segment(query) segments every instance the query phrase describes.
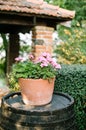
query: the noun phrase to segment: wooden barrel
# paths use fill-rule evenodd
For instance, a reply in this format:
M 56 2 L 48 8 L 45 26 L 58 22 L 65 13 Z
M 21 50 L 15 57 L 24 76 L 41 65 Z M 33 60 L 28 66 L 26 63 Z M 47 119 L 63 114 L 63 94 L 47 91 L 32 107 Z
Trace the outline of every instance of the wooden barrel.
M 75 130 L 74 115 L 74 99 L 70 96 L 64 93 L 62 93 L 54 92 L 52 102 L 48 104 L 43 106 L 31 106 L 23 104 L 20 91 L 15 93 L 12 93 L 8 94 L 2 98 L 1 111 L 1 128 L 0 130 Z

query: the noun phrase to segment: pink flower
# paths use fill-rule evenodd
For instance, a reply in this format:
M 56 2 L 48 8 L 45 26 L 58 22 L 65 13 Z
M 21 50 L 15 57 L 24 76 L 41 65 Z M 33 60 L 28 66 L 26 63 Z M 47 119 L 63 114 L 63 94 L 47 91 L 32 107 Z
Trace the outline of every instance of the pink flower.
M 55 67 L 57 69 L 61 69 L 61 65 L 60 64 L 56 64 Z
M 48 63 L 47 62 L 43 62 L 43 64 L 42 62 L 40 66 L 43 67 L 49 66 L 48 65 Z
M 60 64 L 58 64 L 54 61 L 51 62 L 51 63 L 53 67 L 57 69 L 61 69 L 61 68 Z
M 34 56 L 31 54 L 29 54 L 29 59 L 32 60 L 34 59 Z
M 19 57 L 21 56 L 15 58 L 16 63 L 17 62 L 23 61 L 23 57 Z
M 42 53 L 40 57 L 39 57 L 37 62 L 48 62 L 48 63 L 52 61 L 52 59 L 49 53 L 43 52 L 45 53 Z
M 42 62 L 47 60 L 43 57 L 41 55 L 38 59 L 39 62 Z
M 45 52 L 43 52 L 41 56 L 45 57 L 48 58 L 46 57 L 51 57 L 49 53 Z
M 46 60 L 48 60 L 50 64 L 54 61 L 53 60 L 51 57 L 47 57 L 49 58 Z

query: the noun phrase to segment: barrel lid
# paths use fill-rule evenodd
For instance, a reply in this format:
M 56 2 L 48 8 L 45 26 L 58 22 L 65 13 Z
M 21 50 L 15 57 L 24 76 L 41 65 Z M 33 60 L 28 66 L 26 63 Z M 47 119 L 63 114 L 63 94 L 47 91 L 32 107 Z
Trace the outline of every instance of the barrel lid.
M 43 112 L 44 113 L 50 113 L 54 112 L 54 113 L 58 111 L 65 110 L 66 110 L 73 106 L 74 105 L 74 101 L 73 97 L 70 96 L 70 95 L 63 93 L 59 92 L 55 92 L 54 91 L 52 100 L 49 104 L 42 106 L 35 106 L 25 105 L 22 100 L 21 93 L 19 92 L 12 92 L 14 93 L 10 93 L 6 95 L 2 98 L 2 107 L 3 105 L 4 104 L 6 108 L 10 110 L 16 112 L 14 111 L 18 111 L 20 113 L 26 112 L 24 113 L 29 114 L 35 114 L 33 113 L 39 114 Z

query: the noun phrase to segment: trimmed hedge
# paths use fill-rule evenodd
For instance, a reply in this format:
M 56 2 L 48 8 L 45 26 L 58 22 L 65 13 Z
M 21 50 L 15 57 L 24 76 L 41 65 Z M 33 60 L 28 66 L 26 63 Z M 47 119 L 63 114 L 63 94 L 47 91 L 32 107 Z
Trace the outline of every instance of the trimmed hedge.
M 82 65 L 76 64 L 74 65 L 62 65 L 62 69 L 59 72 L 56 77 L 55 87 L 55 91 L 59 91 L 67 93 L 72 96 L 75 100 L 75 117 L 77 118 L 75 118 L 77 129 L 78 130 L 86 130 L 86 65 Z

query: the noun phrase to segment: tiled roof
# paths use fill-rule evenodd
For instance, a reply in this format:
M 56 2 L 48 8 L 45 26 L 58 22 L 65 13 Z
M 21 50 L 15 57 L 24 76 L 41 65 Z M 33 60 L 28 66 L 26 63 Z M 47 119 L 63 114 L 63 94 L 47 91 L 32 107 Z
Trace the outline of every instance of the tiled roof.
M 21 13 L 22 16 L 23 13 L 27 15 L 29 14 L 32 15 L 39 15 L 40 17 L 43 16 L 49 16 L 57 18 L 63 18 L 63 19 L 65 18 L 70 19 L 74 18 L 75 14 L 75 11 L 71 11 L 66 9 L 60 8 L 59 6 L 55 6 L 47 3 L 42 0 L 0 0 L 0 13 L 4 12 L 8 12 L 11 13 L 9 12 L 13 13 L 11 12 L 16 13 Z

